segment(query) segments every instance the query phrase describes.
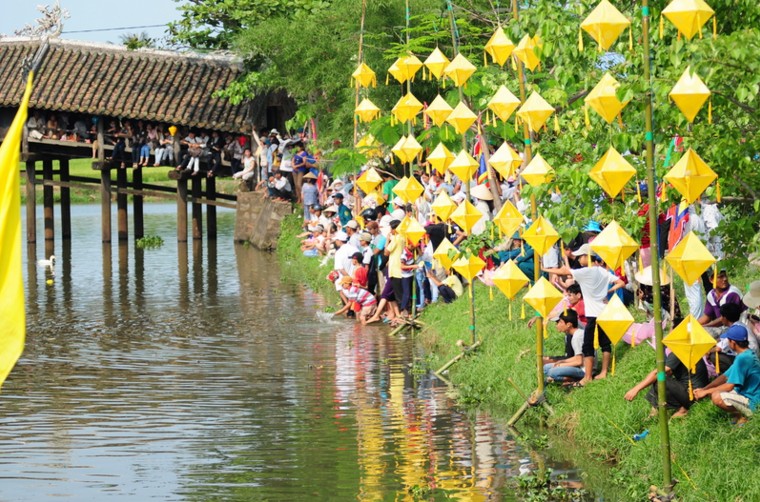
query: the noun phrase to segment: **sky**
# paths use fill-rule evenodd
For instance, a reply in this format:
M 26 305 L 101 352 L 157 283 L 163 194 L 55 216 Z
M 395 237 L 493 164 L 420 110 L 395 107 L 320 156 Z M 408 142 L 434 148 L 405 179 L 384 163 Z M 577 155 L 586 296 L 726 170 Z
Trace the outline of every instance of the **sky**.
M 64 29 L 62 39 L 121 44 L 120 35 L 146 32 L 150 38 L 161 38 L 164 34 L 166 23 L 179 19 L 178 4 L 172 0 L 60 0 L 61 7 L 69 11 L 70 17 L 64 21 Z M 33 24 L 40 15 L 36 7 L 41 4 L 46 5 L 54 4 L 55 0 L 5 0 L 0 17 L 0 34 L 12 36 L 15 30 L 23 28 L 27 24 Z M 151 25 L 163 25 L 159 27 L 141 28 Z M 105 31 L 80 32 L 84 30 L 103 30 Z M 131 29 L 117 29 L 126 27 Z

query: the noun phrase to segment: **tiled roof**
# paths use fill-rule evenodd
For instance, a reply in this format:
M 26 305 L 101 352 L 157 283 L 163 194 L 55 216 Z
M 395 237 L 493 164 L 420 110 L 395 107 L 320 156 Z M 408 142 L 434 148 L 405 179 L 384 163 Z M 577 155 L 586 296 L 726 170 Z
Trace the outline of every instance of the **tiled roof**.
M 188 55 L 164 51 L 148 50 L 131 51 L 121 46 L 57 40 L 51 40 L 49 51 L 38 72 L 30 102 L 30 108 L 136 119 L 240 133 L 248 129 L 248 102 L 235 105 L 224 99 L 212 97 L 215 91 L 225 88 L 243 72 L 241 63 L 229 57 Z M 0 39 L 0 106 L 18 106 L 23 93 L 22 61 L 26 58 L 33 58 L 40 44 L 39 40 L 17 38 L 13 39 Z

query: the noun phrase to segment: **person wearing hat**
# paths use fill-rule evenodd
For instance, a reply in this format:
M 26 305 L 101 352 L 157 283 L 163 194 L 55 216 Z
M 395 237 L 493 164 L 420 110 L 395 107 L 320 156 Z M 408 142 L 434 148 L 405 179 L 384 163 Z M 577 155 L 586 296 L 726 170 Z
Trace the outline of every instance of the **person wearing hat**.
M 340 281 L 340 285 L 342 289 L 342 294 L 347 298 L 348 302 L 339 311 L 335 312 L 335 316 L 340 315 L 344 313 L 348 314 L 351 310 L 358 314 L 358 319 L 363 325 L 367 324 L 368 319 L 374 315 L 377 307 L 377 301 L 374 295 L 355 281 L 348 277 L 343 277 Z
M 333 242 L 335 250 L 333 270 L 338 274 L 334 281 L 343 276 L 351 277 L 353 272 L 353 268 L 352 256 L 360 250 L 348 243 L 349 237 L 345 231 L 337 231 L 333 237 Z M 340 293 L 341 290 L 339 285 L 336 281 L 336 290 Z M 343 299 L 345 304 L 345 298 L 341 295 L 342 301 Z M 331 276 L 335 277 L 336 273 Z
M 305 220 L 310 217 L 310 208 L 319 204 L 319 192 L 315 182 L 317 177 L 310 172 L 309 172 L 302 176 L 303 185 L 300 190 L 300 198 L 299 202 L 301 202 L 303 206 Z
M 721 337 L 727 340 L 729 346 L 737 355 L 732 366 L 724 373 L 716 378 L 709 384 L 702 388 L 697 388 L 694 392 L 695 399 L 701 399 L 709 395 L 714 404 L 731 415 L 735 424 L 740 425 L 746 422 L 753 413 L 760 401 L 760 362 L 754 352 L 749 349 L 748 333 L 746 327 L 737 323 L 724 332 Z
M 486 222 L 490 221 L 492 212 L 491 205 L 493 202 L 493 196 L 489 188 L 483 183 L 472 188 L 470 192 L 471 196 L 475 199 L 475 208 L 479 210 L 483 215 L 473 226 L 471 230 L 472 235 L 479 235 L 486 231 Z
M 757 307 L 760 307 L 760 281 L 753 281 L 750 285 L 747 293 L 744 294 L 742 298 L 742 302 L 747 308 L 742 314 L 740 321 L 747 326 L 750 331 L 750 335 L 754 334 L 756 337 L 760 338 L 760 312 Z
M 636 272 L 634 277 L 639 286 L 637 294 L 639 300 L 648 314 L 653 314 L 653 307 L 654 303 L 653 294 L 653 287 L 652 268 L 649 266 L 641 270 Z M 663 318 L 669 317 L 669 310 L 671 301 L 670 292 L 670 278 L 663 267 L 660 274 L 661 300 L 662 312 L 665 314 Z M 677 296 L 674 300 L 674 325 L 680 324 L 683 318 Z
M 578 383 L 583 386 L 591 380 L 594 366 L 595 350 L 594 345 L 595 333 L 598 333 L 598 341 L 603 353 L 601 370 L 595 379 L 602 379 L 606 377 L 611 357 L 612 344 L 603 329 L 596 324 L 597 317 L 604 310 L 609 294 L 624 286 L 624 282 L 607 271 L 601 258 L 596 255 L 590 255 L 591 250 L 589 244 L 584 244 L 573 252 L 582 268 L 572 269 L 567 265 L 557 268 L 544 268 L 544 272 L 562 275 L 571 275 L 581 288 L 584 300 L 587 322 L 584 332 L 583 354 L 584 358 L 584 378 Z
M 720 314 L 720 307 L 727 303 L 734 303 L 739 304 L 743 312 L 746 308 L 742 302 L 742 292 L 736 287 L 730 284 L 726 270 L 721 270 L 717 275 L 714 289 L 708 292 L 703 315 L 699 319 L 700 324 L 706 327 L 718 327 L 722 325 L 723 321 Z
M 337 211 L 337 215 L 339 219 L 341 226 L 344 227 L 352 220 L 353 216 L 350 210 L 344 203 L 344 197 L 343 193 L 338 192 L 333 195 L 333 200 L 335 204 Z
M 691 381 L 692 388 L 701 388 L 707 385 L 708 379 L 707 369 L 704 360 L 700 359 L 697 363 L 695 372 L 691 372 L 674 353 L 670 351 L 665 358 L 665 371 L 666 375 L 665 386 L 666 390 L 665 397 L 665 407 L 674 412 L 671 417 L 681 417 L 687 415 L 688 411 L 696 399 L 696 393 L 690 398 L 689 387 Z M 650 416 L 654 416 L 657 412 L 658 405 L 657 370 L 655 369 L 624 394 L 624 399 L 631 401 L 642 391 L 649 386 L 649 390 L 645 397 L 651 406 Z
M 349 238 L 349 243 L 358 249 L 360 248 L 359 231 L 359 227 L 358 223 L 354 220 L 350 220 L 342 229 L 348 234 Z
M 326 241 L 324 227 L 321 225 L 316 225 L 315 229 L 302 241 L 301 249 L 305 257 L 306 256 L 313 257 L 322 254 L 326 251 L 325 242 Z
M 402 221 L 406 215 L 406 209 L 405 211 L 406 203 L 398 196 L 392 199 L 393 210 L 391 212 L 391 219 Z
M 544 368 L 544 373 L 547 378 L 547 383 L 558 382 L 578 381 L 584 377 L 582 348 L 584 335 L 583 330 L 578 327 L 578 313 L 572 309 L 568 309 L 557 317 L 552 319 L 557 322 L 557 330 L 561 333 L 565 335 L 565 356 L 549 361 L 545 361 Z
M 534 260 L 534 250 L 528 243 L 524 241 L 520 235 L 518 230 L 511 236 L 510 249 L 498 251 L 498 256 L 501 263 L 505 263 L 510 260 L 514 260 L 518 267 L 529 279 L 531 284 L 533 284 L 535 275 Z

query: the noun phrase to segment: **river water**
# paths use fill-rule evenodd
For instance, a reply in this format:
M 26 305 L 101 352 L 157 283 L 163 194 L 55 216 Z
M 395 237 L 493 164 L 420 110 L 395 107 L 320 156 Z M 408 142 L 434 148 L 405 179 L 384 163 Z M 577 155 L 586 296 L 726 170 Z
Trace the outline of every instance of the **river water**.
M 320 318 L 326 300 L 299 284 L 282 281 L 276 256 L 232 243 L 234 212 L 221 211 L 218 241 L 176 243 L 175 205 L 146 205 L 145 234 L 164 237 L 162 248 L 142 251 L 133 245 L 100 244 L 100 206 L 73 206 L 71 243 L 55 242 L 56 277 L 34 264 L 45 252 L 41 234 L 38 246 L 24 249 L 28 331 L 25 352 L 0 394 L 0 500 L 388 500 L 421 499 L 499 500 L 516 498 L 511 479 L 543 461 L 514 443 L 500 424 L 485 414 L 459 411 L 436 379 L 419 371 L 419 354 L 410 338 L 386 336 L 388 329 Z

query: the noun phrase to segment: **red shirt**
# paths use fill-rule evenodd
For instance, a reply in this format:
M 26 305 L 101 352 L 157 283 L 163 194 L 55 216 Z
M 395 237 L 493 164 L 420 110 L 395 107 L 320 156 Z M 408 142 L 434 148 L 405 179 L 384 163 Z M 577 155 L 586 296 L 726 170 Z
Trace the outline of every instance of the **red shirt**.
M 366 288 L 368 284 L 368 272 L 366 267 L 360 265 L 353 273 L 353 282 L 363 288 Z

